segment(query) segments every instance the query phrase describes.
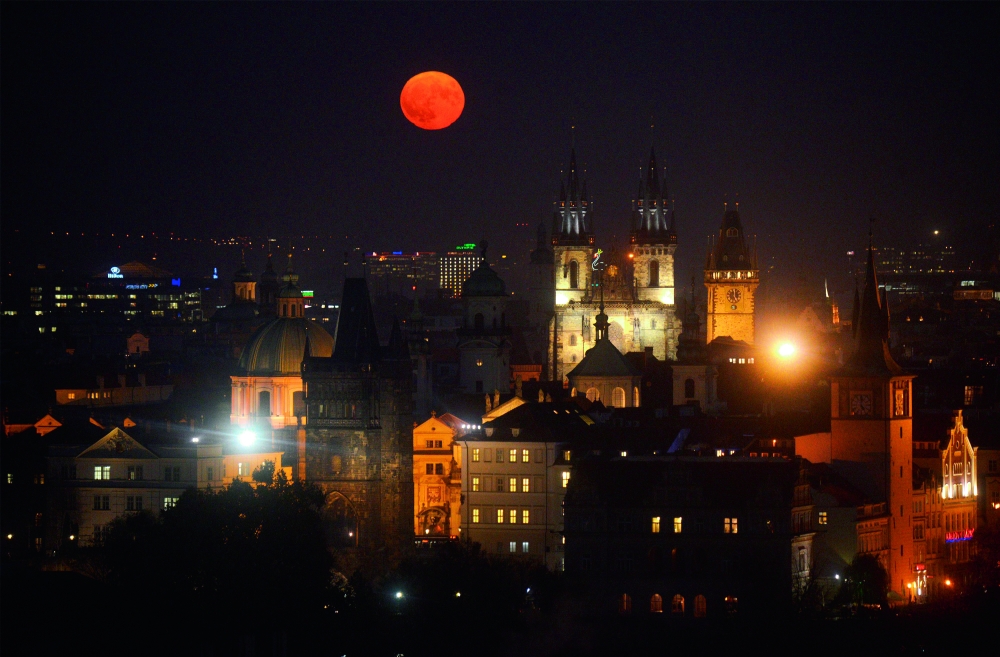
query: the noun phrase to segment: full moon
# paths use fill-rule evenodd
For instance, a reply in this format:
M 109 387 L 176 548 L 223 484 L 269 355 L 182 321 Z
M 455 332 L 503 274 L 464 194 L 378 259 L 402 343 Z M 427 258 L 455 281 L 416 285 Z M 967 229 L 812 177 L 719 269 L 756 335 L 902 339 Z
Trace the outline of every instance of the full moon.
M 427 71 L 414 76 L 404 85 L 400 98 L 400 106 L 406 118 L 416 126 L 428 130 L 439 130 L 447 127 L 456 121 L 464 110 L 465 98 L 462 88 L 454 78 L 444 73 L 435 71 Z

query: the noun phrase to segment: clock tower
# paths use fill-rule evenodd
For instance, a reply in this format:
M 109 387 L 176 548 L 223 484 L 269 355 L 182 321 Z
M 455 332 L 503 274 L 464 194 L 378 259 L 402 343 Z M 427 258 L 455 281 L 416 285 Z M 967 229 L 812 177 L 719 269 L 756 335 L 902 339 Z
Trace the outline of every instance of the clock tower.
M 756 254 L 748 248 L 738 209 L 725 211 L 721 228 L 709 251 L 705 272 L 705 283 L 707 290 L 707 312 L 706 339 L 709 344 L 717 337 L 726 336 L 753 345 L 755 332 L 755 292 L 759 282 Z
M 869 503 L 859 508 L 858 526 L 859 552 L 872 553 L 882 561 L 890 576 L 890 588 L 905 598 L 908 584 L 914 580 L 912 509 L 912 376 L 905 373 L 890 355 L 888 343 L 889 329 L 887 301 L 880 298 L 871 244 L 869 248 L 865 285 L 856 322 L 855 350 L 841 370 L 831 377 L 831 465 L 866 493 Z

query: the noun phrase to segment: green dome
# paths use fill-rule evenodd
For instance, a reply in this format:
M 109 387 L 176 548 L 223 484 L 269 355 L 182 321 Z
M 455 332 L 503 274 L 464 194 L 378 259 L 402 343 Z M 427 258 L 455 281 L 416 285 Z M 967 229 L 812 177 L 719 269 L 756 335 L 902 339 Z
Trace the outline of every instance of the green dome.
M 506 296 L 505 289 L 505 283 L 484 259 L 473 273 L 462 284 L 462 297 L 501 296 Z
M 314 321 L 303 318 L 276 318 L 259 328 L 244 349 L 239 362 L 239 369 L 249 375 L 296 375 L 301 373 L 301 366 L 308 334 L 311 357 L 330 357 L 333 352 L 334 340 L 324 328 Z

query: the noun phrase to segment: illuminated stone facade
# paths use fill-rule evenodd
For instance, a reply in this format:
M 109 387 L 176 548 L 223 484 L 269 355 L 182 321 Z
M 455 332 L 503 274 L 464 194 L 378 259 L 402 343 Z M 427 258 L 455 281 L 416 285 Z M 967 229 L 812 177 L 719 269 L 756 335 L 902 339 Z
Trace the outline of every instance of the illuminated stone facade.
M 548 359 L 553 380 L 565 380 L 566 375 L 598 341 L 592 327 L 599 311 L 599 277 L 603 280 L 609 339 L 621 353 L 636 352 L 652 346 L 654 357 L 663 360 L 675 358 L 680 326 L 675 314 L 674 297 L 674 253 L 677 241 L 671 214 L 667 208 L 666 191 L 652 152 L 645 180 L 634 203 L 629 246 L 625 249 L 596 247 L 586 183 L 579 180 L 574 152 L 571 157 L 567 181 L 563 183 L 553 220 L 552 246 L 555 283 L 555 307 L 549 330 Z
M 754 344 L 755 334 L 755 295 L 759 280 L 756 255 L 747 245 L 743 227 L 737 210 L 726 211 L 717 237 L 709 252 L 705 270 L 705 285 L 707 289 L 707 308 L 706 339 L 709 344 L 717 337 L 728 336 L 734 340 Z
M 459 537 L 461 524 L 461 447 L 454 439 L 462 434 L 463 421 L 455 416 L 447 413 L 439 417 L 435 415 L 413 430 L 414 534 L 418 537 Z

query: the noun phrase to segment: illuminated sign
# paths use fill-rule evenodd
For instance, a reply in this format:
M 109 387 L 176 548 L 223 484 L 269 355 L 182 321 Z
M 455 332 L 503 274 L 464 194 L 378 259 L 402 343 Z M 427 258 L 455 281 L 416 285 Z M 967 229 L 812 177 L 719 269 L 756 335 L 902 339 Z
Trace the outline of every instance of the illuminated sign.
M 214 279 L 218 279 L 218 274 L 217 267 L 213 267 L 213 273 L 212 278 Z
M 176 287 L 180 287 L 181 285 L 181 279 L 179 278 L 172 278 L 171 281 L 171 285 Z
M 592 270 L 597 271 L 600 264 L 602 264 L 600 259 L 603 252 L 602 249 L 598 249 L 593 257 L 592 266 Z
M 314 296 L 314 291 L 310 290 L 302 290 L 301 292 L 303 297 L 306 298 L 313 298 Z
M 470 251 L 475 250 L 477 244 L 471 243 L 465 243 L 464 245 L 460 245 L 455 247 L 457 251 Z
M 967 530 L 948 532 L 946 534 L 946 543 L 951 543 L 970 540 L 973 538 L 974 533 L 974 529 L 965 529 Z
M 393 250 L 392 255 L 401 255 L 404 253 L 401 251 L 394 251 Z
M 110 270 L 107 276 L 110 279 L 120 279 L 124 278 L 119 267 L 113 266 Z
M 124 287 L 127 289 L 139 290 L 152 289 L 158 287 L 158 283 L 152 283 L 148 284 L 128 284 Z

